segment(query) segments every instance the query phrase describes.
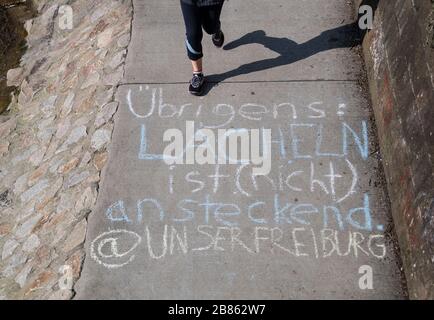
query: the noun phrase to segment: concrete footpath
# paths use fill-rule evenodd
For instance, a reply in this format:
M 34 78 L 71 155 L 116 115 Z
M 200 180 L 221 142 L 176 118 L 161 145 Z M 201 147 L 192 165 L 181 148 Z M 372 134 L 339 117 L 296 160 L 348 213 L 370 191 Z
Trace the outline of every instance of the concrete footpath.
M 384 186 L 368 95 L 362 83 L 364 73 L 357 45 L 352 4 L 339 0 L 323 1 L 253 0 L 248 2 L 233 0 L 226 2 L 222 15 L 222 23 L 228 44 L 222 49 L 214 48 L 209 37 L 204 38 L 205 70 L 210 82 L 205 96 L 198 98 L 187 94 L 187 83 L 191 73 L 184 47 L 184 28 L 178 1 L 136 0 L 134 4 L 132 39 L 128 49 L 126 73 L 116 95 L 120 106 L 115 118 L 114 134 L 96 208 L 90 217 L 86 243 L 86 257 L 82 275 L 76 286 L 77 299 L 296 299 L 311 298 L 398 299 L 404 296 L 388 200 Z M 217 133 L 219 129 L 271 129 L 271 172 L 265 176 L 254 176 L 251 165 L 166 165 L 161 158 L 164 150 L 163 134 L 169 129 L 178 129 L 185 134 L 187 121 L 193 121 L 197 130 L 205 128 Z

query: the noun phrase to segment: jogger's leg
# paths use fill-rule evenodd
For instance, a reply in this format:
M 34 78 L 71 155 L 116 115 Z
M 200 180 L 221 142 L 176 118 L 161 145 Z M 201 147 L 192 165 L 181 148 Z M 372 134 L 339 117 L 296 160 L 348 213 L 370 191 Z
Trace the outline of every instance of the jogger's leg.
M 223 4 L 212 6 L 204 7 L 202 13 L 203 19 L 202 21 L 203 27 L 207 33 L 212 35 L 212 40 L 215 46 L 219 48 L 223 46 L 225 39 L 224 34 L 221 29 L 220 15 L 222 10 Z
M 191 60 L 192 63 L 193 73 L 198 73 L 203 71 L 202 60 L 202 58 L 201 58 L 197 60 Z
M 203 27 L 206 32 L 211 35 L 215 34 L 220 31 L 221 27 L 220 17 L 223 5 L 224 4 L 219 4 L 221 5 L 205 6 L 201 8 L 203 20 L 202 21 Z
M 190 60 L 195 61 L 199 60 L 203 57 L 202 48 L 202 44 L 201 44 L 203 36 L 202 27 L 201 15 L 200 8 L 193 5 L 184 4 L 181 0 L 181 6 L 185 24 L 186 30 L 186 43 L 187 53 Z
M 189 87 L 189 92 L 195 95 L 201 95 L 203 88 L 205 79 L 202 70 L 202 59 L 203 55 L 201 42 L 203 37 L 202 26 L 202 20 L 200 8 L 196 6 L 186 4 L 181 1 L 181 6 L 186 29 L 186 44 L 188 57 L 191 61 L 193 70 L 193 77 L 190 82 Z

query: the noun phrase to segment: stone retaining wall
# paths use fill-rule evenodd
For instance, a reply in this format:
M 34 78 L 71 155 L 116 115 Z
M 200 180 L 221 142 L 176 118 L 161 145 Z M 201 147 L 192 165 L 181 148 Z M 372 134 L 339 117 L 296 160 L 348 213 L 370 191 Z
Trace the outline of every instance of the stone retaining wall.
M 130 38 L 132 14 L 131 0 L 34 0 L 38 16 L 26 24 L 28 49 L 22 60 L 20 68 L 8 71 L 8 84 L 18 86 L 18 93 L 11 104 L 7 113 L 0 115 L 0 299 L 71 299 L 74 295 L 73 284 L 79 277 L 85 253 L 83 246 L 86 234 L 88 215 L 92 212 L 98 192 L 101 174 L 106 160 L 113 127 L 112 118 L 118 106 L 113 98 L 124 73 L 124 62 Z M 69 11 L 59 9 L 66 4 L 71 5 L 73 16 L 73 28 L 69 30 L 60 22 Z
M 433 2 L 429 0 L 376 0 L 366 1 L 356 0 L 357 4 L 370 4 L 375 10 L 374 29 L 366 34 L 363 45 L 380 144 L 396 230 L 400 244 L 403 263 L 409 289 L 410 299 L 434 299 L 434 132 L 434 56 L 432 28 L 432 14 Z

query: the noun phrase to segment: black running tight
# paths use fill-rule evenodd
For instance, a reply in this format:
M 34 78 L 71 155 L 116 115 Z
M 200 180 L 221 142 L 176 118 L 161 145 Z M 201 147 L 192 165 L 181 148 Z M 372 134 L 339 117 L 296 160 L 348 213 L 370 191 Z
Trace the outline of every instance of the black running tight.
M 199 7 L 195 5 L 191 5 L 181 2 L 181 6 L 186 29 L 186 42 L 187 52 L 189 59 L 195 61 L 203 57 L 202 48 L 203 28 L 205 32 L 211 35 L 217 33 L 220 29 L 220 16 L 223 4 L 217 5 Z

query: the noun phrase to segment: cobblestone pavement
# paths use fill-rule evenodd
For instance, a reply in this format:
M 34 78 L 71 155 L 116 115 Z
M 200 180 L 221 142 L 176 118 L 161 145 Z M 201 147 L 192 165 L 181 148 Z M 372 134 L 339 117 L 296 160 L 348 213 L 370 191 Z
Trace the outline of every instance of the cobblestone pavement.
M 85 255 L 83 245 L 86 235 L 88 215 L 92 212 L 97 197 L 101 173 L 107 158 L 107 148 L 111 140 L 113 125 L 112 118 L 119 105 L 113 100 L 117 87 L 124 74 L 124 61 L 129 43 L 132 15 L 131 1 L 109 0 L 78 0 L 74 1 L 38 0 L 34 2 L 39 15 L 26 23 L 28 49 L 22 60 L 20 68 L 8 71 L 8 83 L 19 87 L 8 110 L 0 119 L 0 299 L 71 299 L 74 295 L 70 275 L 74 283 L 79 276 Z M 73 28 L 69 30 L 62 27 L 66 3 L 73 8 Z

